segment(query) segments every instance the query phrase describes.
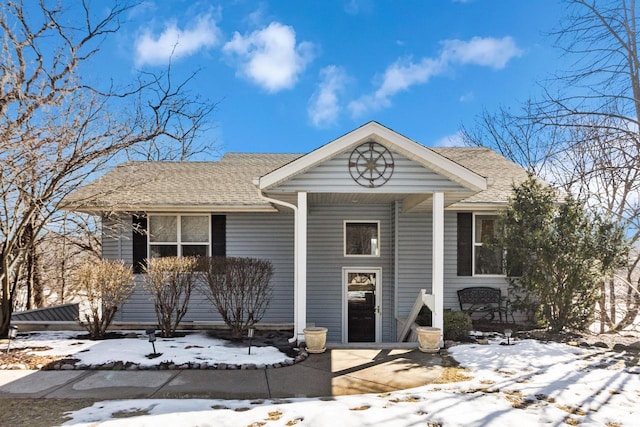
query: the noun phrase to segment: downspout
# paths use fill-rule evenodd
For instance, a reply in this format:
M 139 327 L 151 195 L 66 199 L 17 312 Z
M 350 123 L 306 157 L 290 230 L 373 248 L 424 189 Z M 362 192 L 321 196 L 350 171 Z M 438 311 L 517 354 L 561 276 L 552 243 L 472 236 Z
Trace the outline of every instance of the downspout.
M 297 302 L 298 284 L 298 268 L 297 264 L 298 240 L 295 235 L 295 230 L 297 230 L 298 212 L 297 206 L 286 202 L 265 196 L 260 188 L 260 178 L 255 178 L 252 183 L 256 186 L 259 197 L 264 201 L 285 207 L 293 210 L 294 214 L 294 306 Z M 298 322 L 297 316 L 298 316 L 297 310 L 294 308 L 294 325 L 293 335 L 289 340 L 290 343 L 297 341 L 296 326 Z

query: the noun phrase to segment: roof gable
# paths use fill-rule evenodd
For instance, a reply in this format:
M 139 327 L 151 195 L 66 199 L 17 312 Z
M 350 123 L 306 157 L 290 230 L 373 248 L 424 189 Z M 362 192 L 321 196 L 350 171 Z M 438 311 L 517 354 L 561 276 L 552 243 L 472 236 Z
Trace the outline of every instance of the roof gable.
M 486 190 L 487 186 L 486 178 L 418 143 L 376 122 L 370 122 L 323 146 L 259 178 L 258 185 L 261 190 L 269 190 L 352 148 L 369 141 L 378 142 L 410 159 L 438 173 L 468 189 L 475 191 Z

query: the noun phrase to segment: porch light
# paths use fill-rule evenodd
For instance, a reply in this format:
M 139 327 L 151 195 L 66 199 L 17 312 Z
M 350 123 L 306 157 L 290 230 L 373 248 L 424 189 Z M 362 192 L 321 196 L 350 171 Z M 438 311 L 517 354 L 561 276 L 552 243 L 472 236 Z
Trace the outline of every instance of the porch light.
M 512 335 L 513 331 L 510 329 L 505 329 L 504 332 L 505 337 L 506 335 L 507 341 L 507 345 L 510 345 L 510 339 Z
M 155 344 L 156 338 L 155 333 L 155 329 L 148 329 L 145 331 L 148 337 L 149 342 L 152 343 L 153 350 L 153 354 L 156 354 Z
M 251 352 L 251 347 L 252 339 L 254 335 L 255 331 L 255 329 L 252 325 L 252 327 L 249 327 L 247 332 L 249 340 L 249 344 L 248 353 L 250 356 Z
M 10 351 L 10 347 L 12 339 L 15 339 L 17 335 L 18 327 L 14 326 L 11 326 L 9 329 L 8 334 L 8 338 L 7 355 Z

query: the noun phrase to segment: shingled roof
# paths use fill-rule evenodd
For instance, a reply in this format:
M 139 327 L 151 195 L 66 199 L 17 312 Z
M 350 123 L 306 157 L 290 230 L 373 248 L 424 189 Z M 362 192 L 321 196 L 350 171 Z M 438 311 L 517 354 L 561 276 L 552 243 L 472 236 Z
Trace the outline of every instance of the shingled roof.
M 264 175 L 298 158 L 303 154 L 276 154 L 228 153 L 221 160 L 213 162 L 128 162 L 118 166 L 95 181 L 79 189 L 64 200 L 68 208 L 81 211 L 143 211 L 169 209 L 205 210 L 210 211 L 271 210 L 271 205 L 259 197 L 253 179 Z M 473 148 L 451 147 L 447 148 L 431 148 L 435 152 L 482 176 L 489 178 L 489 184 L 487 189 L 457 203 L 457 205 L 506 203 L 513 184 L 527 179 L 526 171 L 488 148 Z
M 225 155 L 220 161 L 212 162 L 129 162 L 121 164 L 95 181 L 79 189 L 65 199 L 65 205 L 75 210 L 86 211 L 98 211 L 102 210 L 125 211 L 189 208 L 218 211 L 231 210 L 251 210 L 270 209 L 271 205 L 258 197 L 257 190 L 252 180 L 297 158 L 301 154 L 257 154 L 231 153 Z
M 480 192 L 457 203 L 457 205 L 476 204 L 506 204 L 514 186 L 526 180 L 528 176 L 526 170 L 492 150 L 484 147 L 438 147 L 431 149 L 439 154 L 452 160 L 482 176 L 489 178 L 488 189 Z

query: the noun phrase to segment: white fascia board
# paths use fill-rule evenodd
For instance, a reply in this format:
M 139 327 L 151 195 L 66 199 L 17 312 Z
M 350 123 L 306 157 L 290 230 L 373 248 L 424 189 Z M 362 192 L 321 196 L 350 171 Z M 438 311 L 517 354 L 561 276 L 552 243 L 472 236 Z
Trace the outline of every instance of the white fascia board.
M 508 206 L 508 202 L 504 202 L 482 203 L 455 203 L 447 207 L 445 207 L 445 211 L 475 211 L 473 212 L 481 211 L 485 212 L 490 211 L 500 211 L 505 210 Z
M 264 190 L 272 188 L 289 179 L 343 152 L 368 140 L 372 140 L 381 143 L 415 161 L 474 191 L 487 190 L 487 179 L 464 167 L 442 156 L 414 141 L 376 122 L 370 122 L 268 174 L 259 179 L 259 189 Z
M 92 214 L 96 214 L 102 212 L 136 212 L 165 213 L 169 212 L 174 213 L 238 213 L 271 213 L 279 211 L 272 206 L 267 204 L 258 206 L 169 206 L 171 205 L 163 206 L 156 205 L 152 206 L 141 205 L 135 206 L 120 206 L 111 208 L 103 207 L 97 207 L 78 209 L 74 209 L 74 211 Z

